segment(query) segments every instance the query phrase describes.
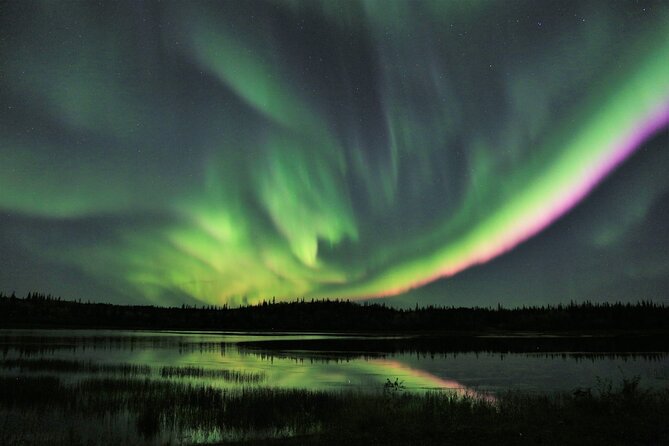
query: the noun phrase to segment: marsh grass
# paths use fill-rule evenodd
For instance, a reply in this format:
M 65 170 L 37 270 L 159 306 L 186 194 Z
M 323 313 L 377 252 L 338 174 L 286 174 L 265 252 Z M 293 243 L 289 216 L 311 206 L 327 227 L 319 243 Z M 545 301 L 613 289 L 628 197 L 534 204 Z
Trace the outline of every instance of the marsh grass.
M 669 391 L 644 391 L 636 378 L 626 379 L 619 385 L 601 381 L 591 389 L 550 395 L 509 392 L 490 400 L 447 392 L 415 393 L 399 391 L 357 392 L 333 392 L 268 388 L 253 386 L 224 389 L 173 380 L 129 378 L 89 378 L 71 384 L 49 376 L 14 376 L 0 378 L 0 441 L 3 445 L 26 444 L 74 445 L 79 444 L 183 444 L 231 442 L 260 445 L 346 444 L 411 445 L 469 444 L 474 445 L 582 445 L 656 445 L 669 443 L 666 415 L 669 411 Z
M 10 370 L 15 369 L 21 372 L 49 372 L 72 373 L 110 374 L 124 376 L 151 375 L 151 367 L 147 365 L 124 363 L 102 364 L 90 361 L 78 361 L 58 359 L 21 359 L 6 359 L 0 360 L 0 368 Z
M 265 378 L 264 373 L 221 369 L 207 369 L 199 367 L 189 366 L 180 367 L 172 366 L 166 366 L 160 368 L 160 376 L 164 378 L 210 378 L 219 379 L 230 382 L 239 383 L 248 383 L 252 384 L 262 382 Z

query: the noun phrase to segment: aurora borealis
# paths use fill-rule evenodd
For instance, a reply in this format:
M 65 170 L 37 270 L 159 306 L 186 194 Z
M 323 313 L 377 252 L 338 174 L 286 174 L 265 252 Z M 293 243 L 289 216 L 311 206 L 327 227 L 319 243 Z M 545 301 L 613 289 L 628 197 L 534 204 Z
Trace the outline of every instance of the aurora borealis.
M 394 303 L 468 304 L 539 303 L 586 299 L 667 300 L 669 264 L 669 4 L 665 1 L 374 1 L 251 1 L 215 2 L 7 2 L 0 11 L 0 291 L 38 290 L 78 298 L 122 302 L 237 304 L 267 299 L 388 297 Z

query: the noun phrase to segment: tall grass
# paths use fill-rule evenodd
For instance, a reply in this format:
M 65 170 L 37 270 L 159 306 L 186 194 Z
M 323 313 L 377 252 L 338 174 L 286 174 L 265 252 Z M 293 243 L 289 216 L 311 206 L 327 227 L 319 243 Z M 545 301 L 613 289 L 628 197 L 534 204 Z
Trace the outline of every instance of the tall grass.
M 235 440 L 246 444 L 326 444 L 438 445 L 443 444 L 502 445 L 531 444 L 554 445 L 600 444 L 615 445 L 669 443 L 669 429 L 665 417 L 669 410 L 669 391 L 648 391 L 640 389 L 638 380 L 628 379 L 617 387 L 609 383 L 600 383 L 592 389 L 571 393 L 540 395 L 514 392 L 501 395 L 494 402 L 442 392 L 418 394 L 403 391 L 367 393 L 353 392 L 334 392 L 248 387 L 225 389 L 180 381 L 131 378 L 89 378 L 70 384 L 54 377 L 14 376 L 0 378 L 0 419 L 12 419 L 11 423 L 0 424 L 0 442 L 4 445 L 21 444 L 111 444 L 112 439 L 130 444 L 186 444 Z M 34 420 L 39 420 L 39 434 L 27 428 Z M 105 425 L 110 436 L 99 434 Z M 263 438 L 275 438 L 270 443 Z
M 0 361 L 0 369 L 15 369 L 21 372 L 40 372 L 45 371 L 67 373 L 93 373 L 91 374 L 105 373 L 125 376 L 150 375 L 151 371 L 151 367 L 147 365 L 142 365 L 126 363 L 102 364 L 90 361 L 80 361 L 57 359 L 5 359 Z
M 172 366 L 166 366 L 160 368 L 160 376 L 166 378 L 213 378 L 236 383 L 258 383 L 264 380 L 265 376 L 263 373 L 221 369 L 207 369 L 199 367 L 189 366 L 180 367 Z

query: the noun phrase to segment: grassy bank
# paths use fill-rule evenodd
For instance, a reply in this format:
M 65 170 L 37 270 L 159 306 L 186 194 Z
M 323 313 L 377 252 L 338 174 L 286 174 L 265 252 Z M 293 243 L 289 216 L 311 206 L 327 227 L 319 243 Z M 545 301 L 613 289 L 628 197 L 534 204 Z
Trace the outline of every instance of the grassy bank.
M 0 378 L 0 443 L 4 445 L 43 444 L 63 445 L 92 444 L 175 444 L 224 443 L 266 445 L 339 444 L 418 445 L 452 444 L 495 445 L 539 444 L 558 445 L 594 444 L 609 445 L 646 445 L 669 444 L 667 417 L 669 413 L 669 391 L 646 391 L 639 388 L 637 380 L 627 380 L 617 387 L 601 382 L 592 389 L 565 394 L 538 395 L 517 393 L 504 394 L 491 401 L 442 393 L 413 394 L 394 386 L 374 393 L 328 392 L 250 387 L 228 390 L 186 383 L 138 378 L 92 378 L 68 384 L 55 377 L 29 377 L 13 376 Z
M 55 359 L 36 359 L 12 358 L 10 359 L 0 359 L 0 370 L 7 370 L 20 373 L 33 372 L 80 373 L 108 375 L 115 377 L 149 377 L 152 373 L 151 367 L 147 365 L 120 363 L 100 364 L 90 360 L 86 361 Z M 206 378 L 239 384 L 260 384 L 265 378 L 265 374 L 258 372 L 252 372 L 240 370 L 216 369 L 208 369 L 192 366 L 179 367 L 171 366 L 164 366 L 159 369 L 158 376 L 165 378 Z M 25 376 L 20 379 L 26 380 Z
M 124 363 L 108 364 L 101 364 L 90 361 L 79 361 L 56 359 L 29 359 L 18 358 L 14 359 L 6 359 L 0 360 L 0 369 L 15 370 L 22 372 L 49 372 L 72 373 L 111 374 L 125 376 L 150 375 L 151 371 L 150 367 L 146 365 L 141 365 Z

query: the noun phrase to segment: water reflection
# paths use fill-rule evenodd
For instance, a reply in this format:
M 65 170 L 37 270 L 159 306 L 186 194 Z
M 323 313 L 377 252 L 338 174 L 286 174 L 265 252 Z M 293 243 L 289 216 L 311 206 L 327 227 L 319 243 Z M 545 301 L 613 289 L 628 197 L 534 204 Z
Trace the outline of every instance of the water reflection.
M 81 330 L 2 330 L 0 334 L 0 348 L 3 360 L 2 374 L 23 373 L 32 374 L 59 373 L 74 381 L 105 369 L 113 376 L 114 364 L 127 364 L 148 367 L 151 378 L 204 383 L 223 388 L 254 385 L 288 388 L 380 390 L 389 379 L 402 381 L 402 388 L 410 391 L 447 390 L 485 395 L 509 389 L 540 391 L 568 390 L 593 384 L 598 379 L 618 380 L 622 377 L 640 376 L 643 386 L 666 387 L 669 364 L 665 338 L 654 338 L 638 344 L 646 351 L 630 352 L 631 340 L 600 338 L 513 337 L 447 338 L 344 336 L 332 334 L 306 334 L 292 333 L 276 334 L 248 333 L 109 331 Z M 9 367 L 16 358 L 77 361 L 83 366 L 49 370 L 47 365 L 40 369 Z M 221 378 L 240 373 L 264 377 L 252 382 Z M 184 370 L 202 370 L 190 373 L 164 373 L 167 367 Z M 594 351 L 598 346 L 609 350 Z

